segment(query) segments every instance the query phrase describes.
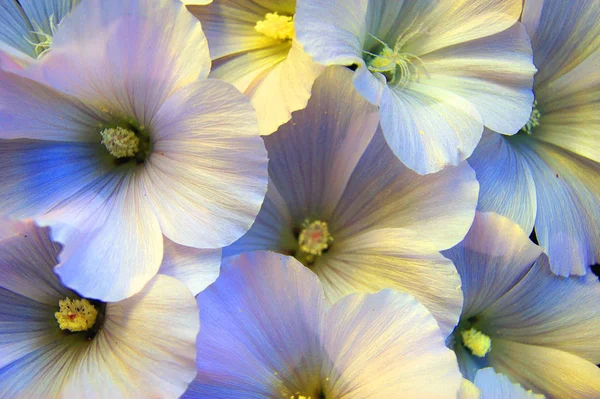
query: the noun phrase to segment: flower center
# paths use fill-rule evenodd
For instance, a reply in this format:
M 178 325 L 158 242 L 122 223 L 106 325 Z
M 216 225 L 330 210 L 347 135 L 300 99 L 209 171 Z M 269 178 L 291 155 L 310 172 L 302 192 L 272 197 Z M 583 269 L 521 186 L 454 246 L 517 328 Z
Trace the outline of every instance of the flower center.
M 120 127 L 108 128 L 99 133 L 102 137 L 101 144 L 104 144 L 110 154 L 117 158 L 134 157 L 139 150 L 139 145 L 140 141 L 136 134 L 133 131 Z
M 292 40 L 294 33 L 294 26 L 293 17 L 291 16 L 278 15 L 278 12 L 267 13 L 264 20 L 261 20 L 257 22 L 254 28 L 257 32 L 261 33 L 272 39 L 281 40 Z
M 533 107 L 531 113 L 530 118 L 526 124 L 521 130 L 523 132 L 530 135 L 532 134 L 534 128 L 540 125 L 541 114 L 539 110 L 537 108 L 537 103 L 536 99 L 533 103 Z
M 327 250 L 333 239 L 333 238 L 329 232 L 327 223 L 318 220 L 311 222 L 307 219 L 302 223 L 302 229 L 298 237 L 299 257 L 307 263 L 310 264 L 314 262 L 316 257 L 321 256 L 325 250 Z
M 25 40 L 32 45 L 33 45 L 38 59 L 47 53 L 50 49 L 52 45 L 52 36 L 57 32 L 58 24 L 54 25 L 54 15 L 50 15 L 49 19 L 50 33 L 45 32 L 36 22 L 32 22 L 36 30 L 30 32 L 37 36 L 38 42 L 31 42 L 26 36 Z
M 94 326 L 98 313 L 95 307 L 86 299 L 77 299 L 73 300 L 67 297 L 65 300 L 59 300 L 59 311 L 54 314 L 61 330 L 68 330 L 72 332 L 79 332 L 88 330 Z
M 473 328 L 461 331 L 461 334 L 464 346 L 468 348 L 474 355 L 480 357 L 484 357 L 487 353 L 491 351 L 491 338 L 483 333 Z
M 382 73 L 390 84 L 397 88 L 406 86 L 411 80 L 413 76 L 418 80 L 420 69 L 424 69 L 423 64 L 419 57 L 413 54 L 407 52 L 403 52 L 402 48 L 410 38 L 411 38 L 420 31 L 416 30 L 409 33 L 412 23 L 397 39 L 393 49 L 386 43 L 370 33 L 369 34 L 379 45 L 383 46 L 379 52 L 375 53 L 368 51 L 363 51 L 367 56 L 366 60 L 367 67 L 371 72 L 378 73 Z

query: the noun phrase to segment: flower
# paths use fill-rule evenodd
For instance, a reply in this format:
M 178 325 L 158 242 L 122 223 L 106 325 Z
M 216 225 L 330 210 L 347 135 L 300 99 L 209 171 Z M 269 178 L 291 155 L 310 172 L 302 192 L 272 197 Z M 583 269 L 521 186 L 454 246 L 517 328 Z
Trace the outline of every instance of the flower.
M 366 99 L 379 107 L 383 133 L 393 151 L 405 165 L 421 174 L 436 172 L 449 165 L 457 165 L 469 156 L 479 141 L 485 125 L 505 134 L 515 134 L 529 118 L 529 108 L 533 100 L 532 79 L 535 69 L 532 63 L 531 46 L 524 28 L 517 22 L 522 8 L 522 0 L 443 0 L 439 1 L 329 0 L 306 0 L 298 3 L 296 17 L 296 34 L 305 51 L 318 62 L 327 65 L 355 65 L 354 86 Z
M 497 212 L 515 221 L 529 234 L 534 228 L 537 239 L 549 258 L 552 270 L 557 276 L 584 275 L 588 266 L 600 262 L 600 169 L 600 77 L 598 70 L 600 43 L 597 39 L 600 34 L 600 3 L 593 1 L 577 0 L 567 4 L 559 0 L 545 1 L 526 1 L 522 19 L 532 39 L 535 63 L 539 70 L 535 77 L 534 90 L 536 99 L 534 108 L 526 107 L 531 116 L 518 135 L 507 137 L 488 130 L 469 161 L 475 170 L 481 185 L 479 207 L 481 211 Z
M 57 262 L 60 245 L 51 241 L 48 230 L 40 228 L 30 221 L 18 222 L 3 220 L 0 226 L 0 352 L 0 397 L 47 398 L 70 397 L 103 398 L 112 397 L 145 398 L 151 397 L 178 398 L 196 375 L 195 360 L 195 340 L 199 330 L 198 308 L 192 295 L 182 283 L 169 276 L 157 275 L 137 294 L 120 302 L 106 303 L 85 298 L 61 284 L 51 269 Z
M 118 301 L 139 291 L 158 271 L 163 255 L 163 235 L 177 244 L 195 248 L 214 249 L 230 244 L 244 234 L 255 220 L 265 195 L 267 182 L 267 154 L 257 128 L 255 113 L 248 99 L 227 83 L 204 79 L 208 74 L 210 62 L 207 45 L 199 23 L 179 2 L 164 0 L 150 2 L 138 0 L 85 0 L 64 20 L 54 39 L 53 50 L 33 66 L 17 74 L 0 71 L 0 213 L 17 218 L 32 218 L 44 225 L 52 226 L 53 239 L 65 245 L 56 272 L 65 284 L 85 296 L 106 301 Z
M 221 274 L 215 283 L 197 296 L 202 328 L 197 340 L 198 354 L 197 360 L 198 374 L 183 398 L 279 398 L 292 399 L 396 397 L 455 398 L 461 383 L 461 378 L 453 353 L 446 348 L 439 327 L 430 313 L 410 295 L 387 289 L 373 294 L 356 294 L 345 297 L 331 307 L 325 304 L 323 289 L 317 277 L 293 258 L 267 252 L 258 252 L 243 255 L 223 264 Z
M 505 217 L 491 213 L 482 213 L 477 215 L 470 231 L 459 245 L 442 253 L 454 262 L 461 277 L 464 295 L 464 306 L 460 321 L 450 341 L 457 355 L 463 376 L 478 383 L 480 369 L 490 367 L 527 389 L 550 398 L 600 398 L 600 370 L 596 365 L 600 360 L 600 350 L 597 343 L 600 338 L 600 285 L 597 277 L 590 273 L 585 277 L 560 278 L 551 273 L 547 257 L 537 245 L 533 244 L 519 226 Z M 476 330 L 478 335 L 464 333 Z
M 247 234 L 223 251 L 224 257 L 255 250 L 269 250 L 294 256 L 320 277 L 329 304 L 354 292 L 376 292 L 386 287 L 407 291 L 428 308 L 438 320 L 444 333 L 449 334 L 456 324 L 462 304 L 459 278 L 452 263 L 440 255 L 439 250 L 450 248 L 463 238 L 473 220 L 478 188 L 473 172 L 466 162 L 433 175 L 421 176 L 402 165 L 389 149 L 378 128 L 377 110 L 353 90 L 349 83 L 353 73 L 344 67 L 330 67 L 316 81 L 307 108 L 294 113 L 292 120 L 264 139 L 270 158 L 267 196 L 256 221 Z
M 211 56 L 214 63 L 210 76 L 224 80 L 233 84 L 250 98 L 257 112 L 260 134 L 270 134 L 291 118 L 291 112 L 304 108 L 310 96 L 312 83 L 324 68 L 312 61 L 294 37 L 294 16 L 296 0 L 222 0 L 210 2 L 197 0 L 186 0 L 189 9 L 201 22 L 209 43 Z
M 29 65 L 32 61 L 46 54 L 51 48 L 54 36 L 62 20 L 68 15 L 79 0 L 22 0 L 20 1 L 2 1 L 0 7 L 3 16 L 0 20 L 0 53 L 5 52 L 15 61 L 19 64 Z

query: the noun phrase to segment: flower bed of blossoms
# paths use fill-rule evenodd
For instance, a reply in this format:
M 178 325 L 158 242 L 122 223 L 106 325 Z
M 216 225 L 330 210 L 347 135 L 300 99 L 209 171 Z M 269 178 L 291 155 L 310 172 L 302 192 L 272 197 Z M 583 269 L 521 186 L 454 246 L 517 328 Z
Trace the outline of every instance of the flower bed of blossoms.
M 600 1 L 591 0 L 0 0 L 0 398 L 417 399 L 600 398 L 600 285 L 596 274 L 600 260 Z

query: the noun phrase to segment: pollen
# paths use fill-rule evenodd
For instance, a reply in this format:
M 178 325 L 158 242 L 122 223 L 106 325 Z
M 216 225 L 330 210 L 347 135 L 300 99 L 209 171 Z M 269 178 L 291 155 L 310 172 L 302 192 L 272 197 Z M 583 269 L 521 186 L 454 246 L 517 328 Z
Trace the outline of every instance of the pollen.
M 532 111 L 529 119 L 525 126 L 521 129 L 524 132 L 530 135 L 532 134 L 534 128 L 540 125 L 541 114 L 539 110 L 537 108 L 537 101 L 534 101 Z
M 265 15 L 265 19 L 257 22 L 254 28 L 257 32 L 261 33 L 272 39 L 281 40 L 292 40 L 294 33 L 294 26 L 293 17 L 289 16 L 280 15 L 276 12 L 272 13 L 268 13 Z
M 474 355 L 480 357 L 484 357 L 487 353 L 491 351 L 491 338 L 483 333 L 473 328 L 461 332 L 462 337 L 464 346 L 468 348 Z
M 73 300 L 67 297 L 66 299 L 59 301 L 59 311 L 54 314 L 61 330 L 67 330 L 74 332 L 86 331 L 94 326 L 98 313 L 94 306 L 87 299 L 77 299 Z
M 303 222 L 301 231 L 298 238 L 299 249 L 301 253 L 309 263 L 314 261 L 315 257 L 322 255 L 323 251 L 327 250 L 333 239 L 332 235 L 329 232 L 327 222 L 317 221 L 310 222 L 308 219 Z
M 140 141 L 136 134 L 130 130 L 119 127 L 114 128 L 107 128 L 99 133 L 102 137 L 101 144 L 104 144 L 110 154 L 117 158 L 134 157 L 139 150 L 139 143 Z

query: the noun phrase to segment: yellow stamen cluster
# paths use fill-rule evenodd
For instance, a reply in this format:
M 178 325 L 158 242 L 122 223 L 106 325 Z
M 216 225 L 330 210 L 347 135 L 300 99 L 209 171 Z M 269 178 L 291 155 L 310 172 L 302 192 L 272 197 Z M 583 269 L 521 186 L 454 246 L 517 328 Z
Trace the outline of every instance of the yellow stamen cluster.
M 461 332 L 462 337 L 464 346 L 471 350 L 474 356 L 483 357 L 491 350 L 491 338 L 483 333 L 473 328 Z
M 541 114 L 537 108 L 537 101 L 534 101 L 532 111 L 530 117 L 530 118 L 526 124 L 521 130 L 528 134 L 532 134 L 533 128 L 534 128 L 540 125 Z
M 110 154 L 118 158 L 133 157 L 139 150 L 139 139 L 133 131 L 119 127 L 111 128 L 105 129 L 99 133 L 102 137 L 101 143 L 105 145 Z
M 98 312 L 92 304 L 87 299 L 77 299 L 73 300 L 67 297 L 66 299 L 59 301 L 59 311 L 54 314 L 61 330 L 67 330 L 74 332 L 86 331 L 93 327 L 97 318 Z
M 311 399 L 311 397 L 309 396 L 299 395 L 301 394 L 297 393 L 296 394 L 289 397 L 289 399 Z
M 310 222 L 308 219 L 303 222 L 301 231 L 298 238 L 299 249 L 301 254 L 304 256 L 307 262 L 312 262 L 316 256 L 320 256 L 329 246 L 333 240 L 332 236 L 329 232 L 327 222 L 317 221 Z
M 294 33 L 294 26 L 293 17 L 289 16 L 280 15 L 276 12 L 272 13 L 268 13 L 265 15 L 265 19 L 257 22 L 254 28 L 257 32 L 261 33 L 272 39 L 281 40 L 292 40 Z
M 52 37 L 56 32 L 58 25 L 54 25 L 54 15 L 50 15 L 49 19 L 50 33 L 43 31 L 41 27 L 36 23 L 32 22 L 36 30 L 30 32 L 37 36 L 39 42 L 31 42 L 26 36 L 25 40 L 34 46 L 35 51 L 38 59 L 47 53 L 50 49 L 52 45 Z

